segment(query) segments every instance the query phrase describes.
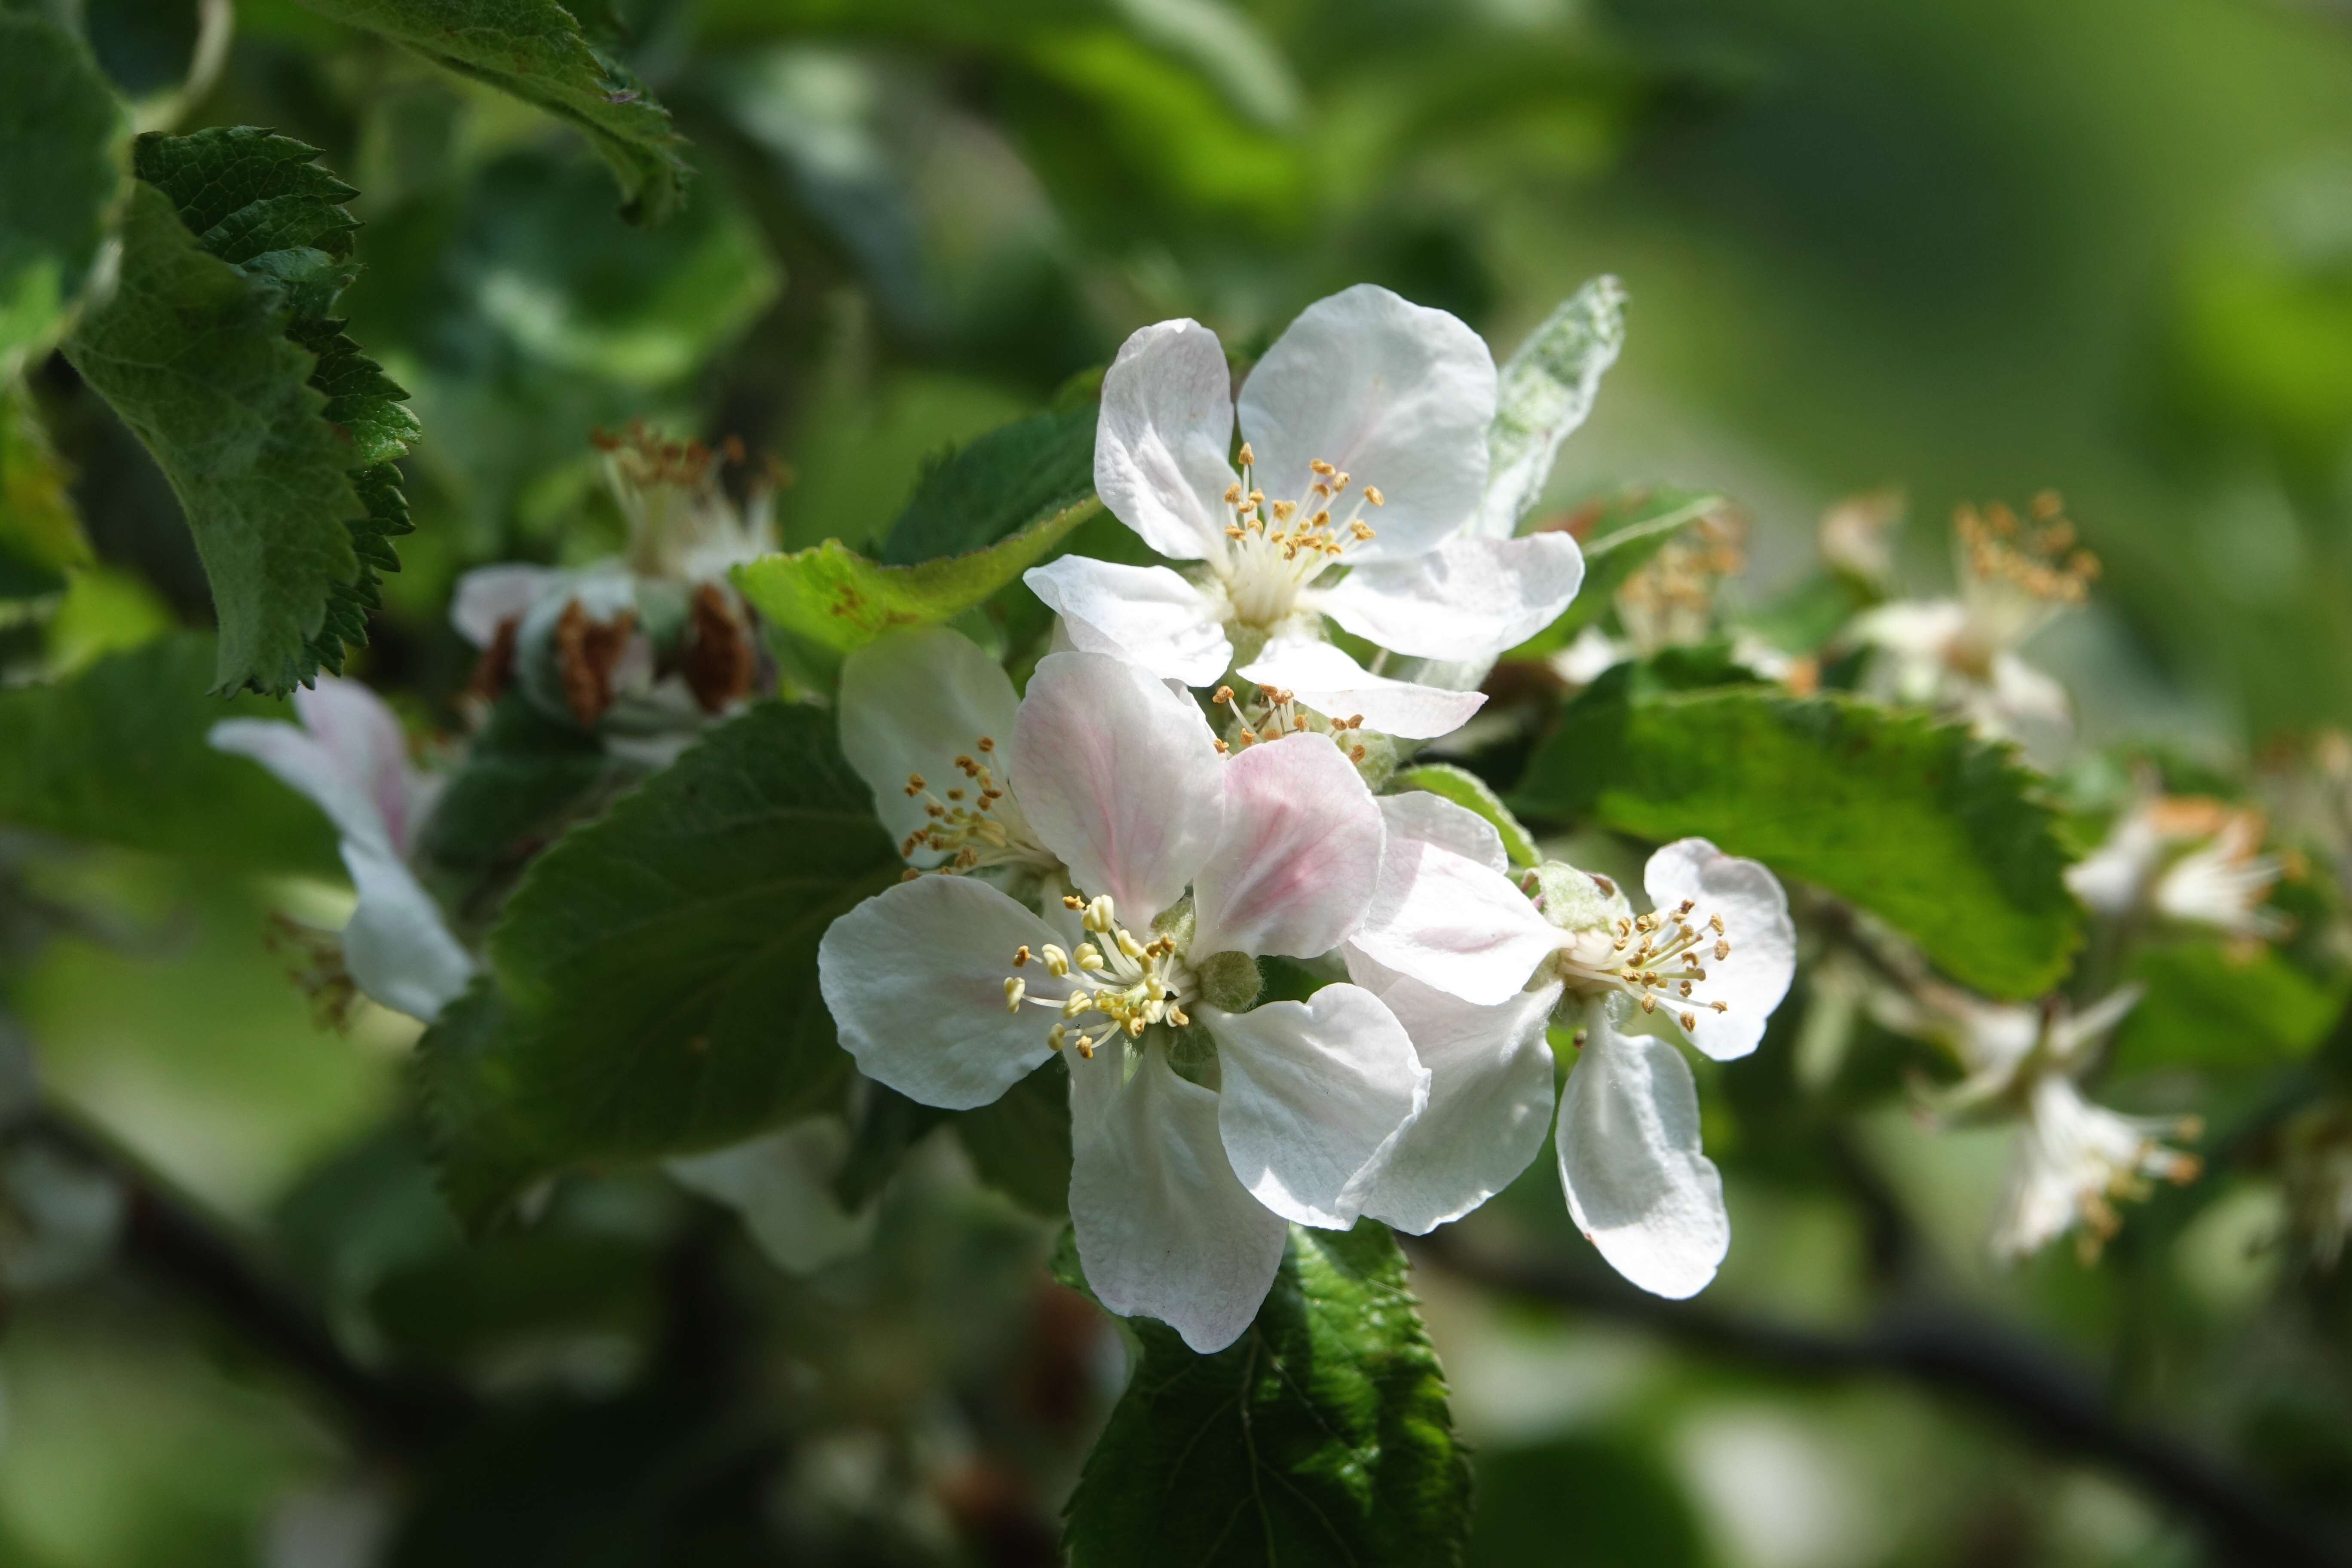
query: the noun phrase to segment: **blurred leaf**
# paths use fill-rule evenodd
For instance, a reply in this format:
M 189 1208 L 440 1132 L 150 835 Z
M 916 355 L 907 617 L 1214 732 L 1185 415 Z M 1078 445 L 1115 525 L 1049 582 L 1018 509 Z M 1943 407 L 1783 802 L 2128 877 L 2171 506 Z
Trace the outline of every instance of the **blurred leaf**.
M 419 856 L 446 868 L 477 875 L 527 858 L 552 836 L 573 806 L 619 771 L 595 736 L 550 715 L 517 689 L 507 692 L 493 708 L 490 721 L 468 748 L 463 766 L 448 780 L 425 823 L 418 842 Z
M 61 591 L 66 585 L 65 568 L 88 564 L 90 552 L 69 492 L 70 477 L 51 446 L 23 384 L 0 383 L 0 600 L 43 596 Z
M 855 553 L 836 540 L 791 554 L 771 555 L 734 569 L 733 579 L 748 598 L 772 624 L 839 652 L 854 651 L 889 629 L 942 623 L 985 600 L 1054 550 L 1072 529 L 1101 507 L 1091 496 L 988 546 L 964 554 L 903 566 L 881 565 Z
M 845 1154 L 833 1186 L 834 1196 L 845 1212 L 855 1213 L 866 1207 L 881 1191 L 908 1150 L 952 1113 L 915 1100 L 878 1081 L 868 1079 L 859 1085 Z
M 283 705 L 250 699 L 225 704 L 205 697 L 210 638 L 185 633 L 103 658 L 59 684 L 0 690 L 0 823 L 69 837 L 256 869 L 339 876 L 333 831 L 315 807 L 247 760 L 212 751 L 205 739 L 214 722 L 234 715 L 283 718 Z
M 1486 781 L 1454 763 L 1422 763 L 1397 773 L 1391 780 L 1391 791 L 1423 789 L 1477 814 L 1496 827 L 1514 865 L 1534 867 L 1541 858 L 1533 838 Z
M 2129 974 L 2147 986 L 2147 993 L 2118 1029 L 2112 1067 L 2117 1074 L 2168 1066 L 2255 1069 L 2309 1053 L 2323 1039 L 2344 1008 L 2348 987 L 2343 979 L 2323 984 L 2265 945 L 2238 952 L 2213 942 L 2179 942 L 2145 949 L 2130 963 Z
M 1793 699 L 1761 687 L 1646 696 L 1636 690 L 1636 665 L 1610 670 L 1570 705 L 1531 761 L 1513 802 L 1529 815 L 1587 820 L 1654 841 L 1704 835 L 1727 852 L 1763 860 L 1781 875 L 1809 880 L 1885 919 L 1959 983 L 2000 997 L 2037 996 L 2061 978 L 2081 937 L 2079 909 L 2062 880 L 2068 857 L 2056 834 L 2057 816 L 2010 751 L 1972 739 L 1964 728 L 1843 698 Z
M 1591 279 L 1563 303 L 1521 344 L 1500 372 L 1496 414 L 1490 430 L 1490 468 L 1478 530 L 1492 536 L 1509 537 L 1541 496 L 1561 442 L 1586 420 L 1598 392 L 1601 377 L 1616 360 L 1623 345 L 1623 287 L 1607 275 Z
M 1576 521 L 1584 523 L 1586 574 L 1577 595 L 1560 616 L 1543 631 L 1505 654 L 1505 659 L 1539 659 L 1565 647 L 1585 628 L 1611 611 L 1615 593 L 1682 529 L 1727 503 L 1718 493 L 1660 486 L 1633 488 L 1580 509 Z
M 421 432 L 415 416 L 403 406 L 408 395 L 345 333 L 334 310 L 359 268 L 347 259 L 357 224 L 340 205 L 359 193 L 317 164 L 318 150 L 254 127 L 213 129 L 184 137 L 141 136 L 134 147 L 134 164 L 141 178 L 171 197 L 184 224 L 205 250 L 251 275 L 280 283 L 290 312 L 286 335 L 318 358 L 309 384 L 328 397 L 322 415 L 344 445 L 363 513 L 347 521 L 359 568 L 354 581 L 330 585 L 324 624 L 310 639 L 309 658 L 319 668 L 341 674 L 346 646 L 364 646 L 369 615 L 380 602 L 379 571 L 399 570 L 390 540 L 412 530 L 396 462 Z
M 341 22 L 391 37 L 449 70 L 488 84 L 572 123 L 612 168 L 624 194 L 623 216 L 634 223 L 651 226 L 665 222 L 684 205 L 690 171 L 678 153 L 685 142 L 673 131 L 669 115 L 621 65 L 590 45 L 571 13 L 550 0 L 303 0 L 312 10 Z
M 1476 1457 L 1476 1513 L 1467 1562 L 1471 1568 L 1528 1568 L 1570 1561 L 1580 1568 L 1700 1568 L 1713 1560 L 1689 1501 L 1666 1465 L 1629 1440 L 1579 1434 L 1530 1447 L 1483 1449 Z
M 817 992 L 814 948 L 832 919 L 894 880 L 902 868 L 889 837 L 873 818 L 867 789 L 839 755 L 830 714 L 766 703 L 718 729 L 672 764 L 533 861 L 488 941 L 488 976 L 444 1016 L 420 1045 L 422 1089 L 445 1188 L 470 1226 L 486 1225 L 532 1180 L 591 1161 L 656 1158 L 730 1143 L 826 1103 L 849 1068 Z
M 1066 1215 L 1072 1161 L 1067 1064 L 1057 1055 L 1027 1076 L 993 1103 L 953 1116 L 956 1133 L 982 1180 L 1033 1212 L 1054 1218 Z
M 1458 1562 L 1469 1526 L 1470 1466 L 1453 1435 L 1443 1376 L 1408 1288 L 1404 1259 L 1386 1228 L 1369 1219 L 1345 1234 L 1292 1226 L 1284 1261 L 1255 1322 L 1234 1345 L 1206 1357 L 1189 1351 L 1172 1330 L 1148 1318 L 1129 1320 L 1143 1354 L 1067 1505 L 1065 1542 L 1073 1568 L 1318 1563 L 1425 1565 Z
M 0 382 L 11 381 L 30 356 L 51 343 L 91 270 L 124 184 L 123 147 L 130 127 L 121 107 L 83 40 L 41 15 L 0 8 Z
M 988 433 L 928 464 L 910 500 L 877 547 L 877 559 L 884 566 L 908 566 L 986 547 L 1030 524 L 1045 521 L 1079 505 L 1093 495 L 1095 436 L 1100 406 L 1090 398 L 1065 409 L 1049 410 Z
M 645 1243 L 619 1237 L 542 1229 L 445 1252 L 389 1274 L 368 1294 L 368 1316 L 397 1354 L 442 1362 L 463 1360 L 515 1342 L 562 1332 L 643 1335 L 656 1317 L 655 1272 Z

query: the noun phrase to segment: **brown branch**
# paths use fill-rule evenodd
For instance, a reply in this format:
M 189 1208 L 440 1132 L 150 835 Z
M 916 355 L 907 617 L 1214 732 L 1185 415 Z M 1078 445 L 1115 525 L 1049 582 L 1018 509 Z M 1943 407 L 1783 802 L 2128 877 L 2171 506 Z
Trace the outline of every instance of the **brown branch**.
M 1644 1294 L 1621 1283 L 1532 1260 L 1487 1257 L 1441 1231 L 1424 1238 L 1402 1237 L 1414 1259 L 1500 1293 L 1631 1324 L 1699 1353 L 1726 1357 L 1807 1379 L 1891 1376 L 1983 1406 L 2011 1422 L 2045 1447 L 2096 1462 L 2198 1524 L 2221 1561 L 2271 1568 L 2347 1568 L 2352 1549 L 2318 1524 L 2285 1509 L 2177 1438 L 2124 1425 L 2106 1406 L 2094 1380 L 2045 1348 L 1989 1323 L 1943 1312 L 1906 1313 L 1853 1334 L 1841 1335 L 1732 1315 Z

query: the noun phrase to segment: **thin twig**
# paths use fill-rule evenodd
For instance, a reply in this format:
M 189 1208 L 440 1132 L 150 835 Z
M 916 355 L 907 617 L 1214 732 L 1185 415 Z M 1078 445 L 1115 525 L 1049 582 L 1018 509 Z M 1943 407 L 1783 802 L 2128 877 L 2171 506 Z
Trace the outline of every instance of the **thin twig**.
M 1948 1313 L 1907 1313 L 1847 1336 L 1748 1319 L 1655 1297 L 1540 1262 L 1487 1257 L 1441 1233 L 1404 1240 L 1416 1260 L 1501 1293 L 1632 1324 L 1690 1349 L 1813 1379 L 1890 1375 L 1979 1404 L 2014 1423 L 2047 1447 L 2096 1462 L 2134 1482 L 2155 1500 L 2196 1521 L 2224 1561 L 2270 1568 L 2347 1568 L 2352 1552 L 2316 1524 L 2284 1508 L 2177 1438 L 2125 1426 L 2109 1411 L 2093 1379 L 2044 1348 L 1993 1325 Z

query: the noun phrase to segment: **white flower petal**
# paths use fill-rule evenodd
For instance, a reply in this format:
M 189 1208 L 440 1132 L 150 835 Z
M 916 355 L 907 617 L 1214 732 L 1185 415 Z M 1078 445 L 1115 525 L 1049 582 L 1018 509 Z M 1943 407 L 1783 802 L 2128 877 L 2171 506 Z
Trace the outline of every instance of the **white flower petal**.
M 1361 715 L 1369 728 L 1401 738 L 1430 739 L 1452 732 L 1475 714 L 1486 700 L 1482 693 L 1454 691 L 1370 675 L 1336 646 L 1321 641 L 1295 640 L 1272 643 L 1252 665 L 1236 671 L 1244 679 L 1292 690 L 1303 703 L 1336 719 Z
M 1475 812 L 1426 790 L 1414 789 L 1378 799 L 1389 837 L 1436 845 L 1501 875 L 1507 875 L 1510 863 L 1499 832 L 1494 825 Z
M 1620 1275 L 1647 1291 L 1674 1300 L 1693 1296 L 1711 1280 L 1728 1249 L 1729 1231 L 1719 1172 L 1701 1152 L 1698 1105 L 1691 1071 L 1674 1046 L 1654 1037 L 1622 1035 L 1609 1023 L 1605 1007 L 1589 1008 L 1587 1038 L 1562 1092 L 1556 1136 L 1561 1181 L 1572 1219 Z
M 1418 306 L 1379 286 L 1361 284 L 1317 302 L 1301 313 L 1253 370 L 1238 399 L 1241 427 L 1257 460 L 1253 480 L 1270 498 L 1305 499 L 1315 479 L 1308 464 L 1321 459 L 1384 493 L 1385 506 L 1365 512 L 1378 537 L 1348 552 L 1351 563 L 1402 559 L 1421 553 L 1457 532 L 1479 510 L 1487 474 L 1487 431 L 1496 405 L 1496 373 L 1487 347 L 1466 325 L 1444 311 Z
M 1196 928 L 1192 951 L 1202 955 L 1224 951 L 1313 958 L 1335 948 L 1364 921 L 1378 883 L 1384 833 L 1381 812 L 1353 765 L 1325 735 L 1300 733 L 1243 749 L 1223 763 L 1224 819 L 1220 843 L 1194 875 Z
M 1222 559 L 1227 547 L 1223 530 L 1234 515 L 1222 498 L 1238 478 L 1229 463 L 1234 419 L 1228 367 L 1215 334 L 1193 321 L 1176 320 L 1146 326 L 1129 336 L 1104 377 L 1095 458 L 1096 489 L 1107 507 L 1160 554 L 1176 559 Z
M 1165 566 L 1140 567 L 1107 563 L 1082 556 L 1065 556 L 1026 573 L 1023 581 L 1061 618 L 1071 648 L 1128 658 L 1161 677 L 1200 687 L 1216 682 L 1231 664 L 1233 648 L 1205 595 Z
M 209 743 L 217 751 L 249 757 L 321 808 L 344 840 L 391 854 L 397 852 L 381 803 L 364 783 L 346 771 L 342 762 L 322 741 L 296 724 L 272 720 L 232 719 L 215 723 L 208 734 Z
M 1218 840 L 1223 816 L 1223 763 L 1200 709 L 1139 667 L 1108 656 L 1078 652 L 1050 655 L 1039 663 L 1016 720 L 1015 795 L 1040 841 L 1060 857 L 1079 886 L 1091 894 L 1109 893 L 1135 930 L 1175 902 Z
M 1070 1212 L 1083 1270 L 1095 1295 L 1114 1313 L 1156 1317 L 1176 1330 L 1192 1350 L 1206 1355 L 1231 1344 L 1251 1323 L 1278 1269 L 1286 1238 L 1285 1222 L 1250 1194 L 1234 1174 L 1219 1133 L 1219 1095 L 1178 1078 L 1157 1046 L 1146 1046 L 1135 1075 L 1108 1098 L 1098 1119 L 1076 1119 Z
M 1380 1000 L 1362 987 L 1346 984 L 1323 986 L 1306 1001 L 1275 1001 L 1238 1015 L 1200 1006 L 1200 1019 L 1216 1039 L 1221 1079 L 1217 1118 L 1234 1172 L 1261 1204 L 1287 1219 L 1324 1228 L 1347 1228 L 1364 1212 L 1355 1184 L 1391 1139 L 1427 1103 L 1430 1079 L 1402 1026 Z
M 1515 539 L 1468 538 L 1450 541 L 1416 558 L 1360 565 L 1336 586 L 1317 595 L 1317 606 L 1349 631 L 1395 652 L 1446 660 L 1489 659 L 1541 631 L 1562 613 L 1581 585 L 1585 567 L 1580 546 L 1570 534 L 1554 531 Z
M 927 822 L 924 800 L 906 794 L 909 773 L 924 776 L 935 795 L 963 781 L 952 760 L 960 754 L 977 756 L 982 736 L 997 742 L 992 764 L 1000 780 L 1010 776 L 1018 697 L 1002 668 L 971 640 L 941 626 L 887 635 L 849 656 L 843 666 L 840 705 L 842 746 L 845 756 L 872 791 L 877 815 L 895 838 L 902 839 Z M 928 864 L 941 858 L 938 852 L 919 851 L 917 859 Z
M 1391 837 L 1386 845 L 1372 911 L 1351 942 L 1376 962 L 1471 1003 L 1500 1005 L 1522 991 L 1540 963 L 1565 940 L 1508 878 L 1443 847 L 1413 839 Z
M 386 847 L 346 838 L 341 852 L 357 893 L 357 904 L 341 937 L 345 965 L 361 991 L 381 1005 L 429 1023 L 465 990 L 475 971 L 473 961 L 449 931 L 437 906 L 398 856 Z
M 865 1074 L 925 1104 L 961 1110 L 991 1102 L 1052 1054 L 1046 1036 L 1056 1016 L 1051 1008 L 1026 1006 L 1009 1012 L 1003 982 L 1020 973 L 1061 994 L 1038 963 L 1017 973 L 1013 963 L 1016 948 L 1057 942 L 1057 933 L 1024 906 L 985 883 L 949 875 L 931 875 L 894 886 L 835 921 L 821 942 L 818 959 L 821 990 L 842 1044 Z
M 1670 843 L 1654 853 L 1644 870 L 1645 889 L 1654 909 L 1668 911 L 1687 898 L 1696 905 L 1696 916 L 1721 915 L 1730 952 L 1720 960 L 1703 951 L 1698 956 L 1706 973 L 1700 997 L 1728 1004 L 1724 1013 L 1704 1006 L 1694 1009 L 1695 1026 L 1685 1032 L 1701 1052 L 1721 1061 L 1752 1053 L 1762 1037 L 1768 1017 L 1788 993 L 1795 965 L 1795 934 L 1784 890 L 1771 872 L 1757 861 L 1725 855 L 1706 839 L 1694 837 Z M 1669 1016 L 1671 1009 L 1661 1008 L 1657 1016 Z
M 1351 947 L 1344 950 L 1351 979 L 1380 997 L 1405 1029 L 1431 1079 L 1428 1104 L 1376 1162 L 1360 1194 L 1362 1210 L 1412 1234 L 1423 1234 L 1475 1209 L 1514 1180 L 1537 1156 L 1551 1123 L 1554 1102 L 1554 1064 L 1545 1028 L 1561 991 L 1558 984 L 1518 994 L 1494 1007 L 1472 1005 L 1379 964 Z
M 864 1248 L 873 1234 L 877 1210 L 872 1205 L 855 1216 L 843 1211 L 832 1188 L 848 1148 L 848 1132 L 837 1118 L 819 1115 L 751 1140 L 703 1154 L 669 1159 L 663 1167 L 682 1186 L 736 1210 L 756 1245 L 771 1262 L 787 1273 L 803 1276 Z
M 559 568 L 533 564 L 510 563 L 480 567 L 464 574 L 457 584 L 450 605 L 450 624 L 477 648 L 488 648 L 495 641 L 499 626 L 508 620 L 520 620 L 543 594 L 565 574 Z

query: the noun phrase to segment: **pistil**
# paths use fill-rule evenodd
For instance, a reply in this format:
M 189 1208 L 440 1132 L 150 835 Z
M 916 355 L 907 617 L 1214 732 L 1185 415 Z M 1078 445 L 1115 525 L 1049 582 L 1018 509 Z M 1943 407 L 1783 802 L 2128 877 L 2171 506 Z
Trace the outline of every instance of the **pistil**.
M 1673 910 L 1619 918 L 1613 927 L 1594 927 L 1577 932 L 1554 959 L 1560 976 L 1569 985 L 1588 994 L 1616 990 L 1633 998 L 1646 1013 L 1654 1012 L 1663 1001 L 1685 1030 L 1695 1027 L 1699 1009 L 1728 1013 L 1728 1003 L 1696 994 L 1708 980 L 1705 961 L 1721 962 L 1730 955 L 1733 947 L 1719 913 L 1698 919 L 1695 901 L 1685 900 Z

